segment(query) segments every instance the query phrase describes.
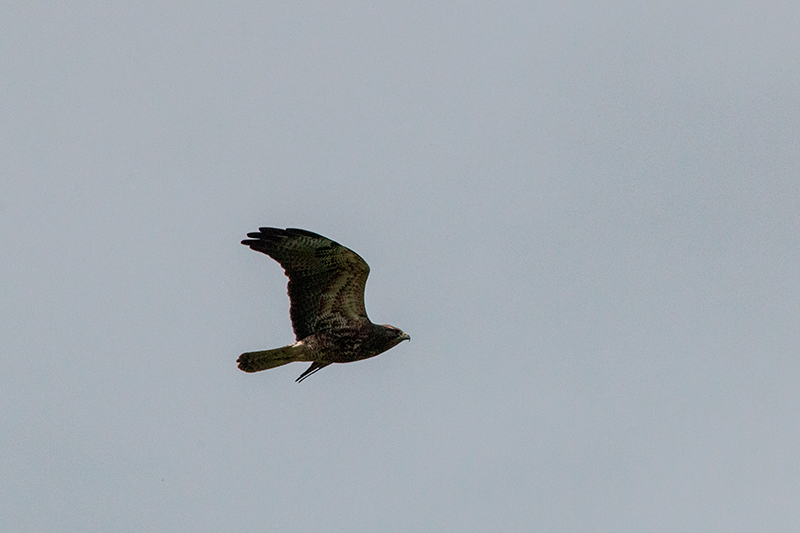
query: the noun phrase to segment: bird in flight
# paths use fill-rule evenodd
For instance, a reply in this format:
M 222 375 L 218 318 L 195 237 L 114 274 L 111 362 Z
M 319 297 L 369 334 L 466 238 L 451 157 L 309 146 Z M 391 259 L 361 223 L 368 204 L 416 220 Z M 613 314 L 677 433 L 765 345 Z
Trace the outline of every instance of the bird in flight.
M 280 229 L 263 227 L 257 232 L 248 233 L 242 244 L 268 255 L 280 264 L 288 278 L 288 293 L 290 301 L 290 317 L 297 342 L 277 349 L 243 353 L 237 360 L 238 368 L 246 372 L 257 372 L 297 361 L 311 362 L 310 367 L 297 378 L 297 383 L 331 363 L 346 363 L 373 357 L 410 338 L 408 334 L 393 326 L 373 324 L 367 316 L 364 300 L 365 285 L 369 272 L 368 264 L 353 251 L 319 234 L 296 228 Z

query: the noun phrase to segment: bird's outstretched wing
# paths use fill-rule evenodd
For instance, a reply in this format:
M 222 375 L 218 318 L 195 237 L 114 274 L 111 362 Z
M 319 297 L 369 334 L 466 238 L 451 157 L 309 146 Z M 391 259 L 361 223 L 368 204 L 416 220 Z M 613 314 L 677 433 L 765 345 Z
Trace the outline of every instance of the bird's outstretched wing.
M 290 300 L 290 313 L 293 329 L 298 340 L 315 333 L 350 323 L 368 321 L 364 301 L 364 290 L 369 271 L 367 263 L 353 251 L 319 234 L 295 228 L 281 229 L 264 227 L 255 232 L 246 234 L 249 238 L 241 243 L 274 259 L 283 267 L 288 278 L 288 292 Z

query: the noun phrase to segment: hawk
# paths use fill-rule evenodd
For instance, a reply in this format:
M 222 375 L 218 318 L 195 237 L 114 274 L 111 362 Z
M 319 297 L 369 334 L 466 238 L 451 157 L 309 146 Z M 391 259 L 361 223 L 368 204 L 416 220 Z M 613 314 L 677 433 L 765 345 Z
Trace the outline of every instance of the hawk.
M 242 244 L 268 255 L 280 264 L 288 278 L 288 293 L 290 301 L 290 315 L 296 343 L 276 349 L 243 353 L 237 360 L 239 369 L 248 372 L 257 372 L 297 361 L 311 362 L 311 366 L 296 379 L 297 383 L 331 363 L 346 363 L 373 357 L 410 338 L 408 334 L 393 326 L 372 324 L 365 311 L 364 292 L 369 270 L 367 263 L 353 251 L 319 234 L 296 228 L 281 229 L 264 227 L 257 232 L 248 233 Z

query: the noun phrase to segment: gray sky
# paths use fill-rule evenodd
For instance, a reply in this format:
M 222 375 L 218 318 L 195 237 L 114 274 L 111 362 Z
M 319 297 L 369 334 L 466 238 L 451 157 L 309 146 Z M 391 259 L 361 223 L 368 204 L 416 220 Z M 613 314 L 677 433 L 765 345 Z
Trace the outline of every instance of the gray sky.
M 125 4 L 10 2 L 0 20 L 0 238 L 0 515 L 6 531 L 797 531 L 800 527 L 800 12 L 797 2 L 529 2 L 379 5 L 372 2 L 280 3 L 246 1 Z M 284 275 L 276 263 L 238 243 L 258 226 L 300 227 L 324 234 L 357 251 L 372 266 L 365 299 L 371 319 L 407 330 L 413 340 L 369 361 L 329 367 L 298 385 L 299 363 L 249 376 L 235 368 L 238 354 L 292 342 Z

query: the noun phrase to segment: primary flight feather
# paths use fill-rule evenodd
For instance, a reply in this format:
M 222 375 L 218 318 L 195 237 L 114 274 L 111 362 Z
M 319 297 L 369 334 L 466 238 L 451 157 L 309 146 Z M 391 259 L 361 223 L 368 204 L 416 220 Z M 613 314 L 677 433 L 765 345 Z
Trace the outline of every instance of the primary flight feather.
M 312 362 L 311 366 L 297 378 L 298 382 L 331 363 L 345 363 L 373 357 L 410 338 L 406 333 L 392 326 L 373 324 L 367 316 L 364 303 L 364 290 L 369 271 L 367 263 L 353 251 L 319 234 L 296 228 L 281 229 L 264 227 L 252 233 L 242 243 L 275 259 L 283 268 L 288 279 L 288 292 L 290 300 L 290 316 L 297 343 L 276 349 L 244 353 L 238 359 L 238 367 L 245 372 L 254 372 L 272 368 L 296 361 Z

